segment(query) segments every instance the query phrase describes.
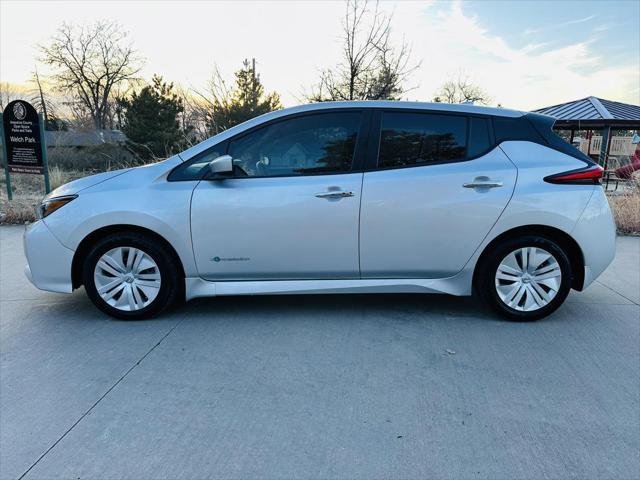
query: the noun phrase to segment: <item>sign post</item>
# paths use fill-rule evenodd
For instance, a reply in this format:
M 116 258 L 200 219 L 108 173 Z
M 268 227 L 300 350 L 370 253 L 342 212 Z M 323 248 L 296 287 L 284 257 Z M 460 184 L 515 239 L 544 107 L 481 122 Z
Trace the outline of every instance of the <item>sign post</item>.
M 12 202 L 12 190 L 11 179 L 8 166 L 8 151 L 6 142 L 6 138 L 4 134 L 4 126 L 3 115 L 4 114 L 0 113 L 0 133 L 2 134 L 2 138 L 3 156 L 5 168 L 5 175 L 7 192 L 8 200 Z
M 34 107 L 26 101 L 17 100 L 9 103 L 2 114 L 2 126 L 3 148 L 5 159 L 5 173 L 7 181 L 8 199 L 12 200 L 10 173 L 44 174 L 46 194 L 50 192 L 49 175 L 46 158 L 46 145 L 44 133 L 44 122 L 42 116 L 38 114 Z

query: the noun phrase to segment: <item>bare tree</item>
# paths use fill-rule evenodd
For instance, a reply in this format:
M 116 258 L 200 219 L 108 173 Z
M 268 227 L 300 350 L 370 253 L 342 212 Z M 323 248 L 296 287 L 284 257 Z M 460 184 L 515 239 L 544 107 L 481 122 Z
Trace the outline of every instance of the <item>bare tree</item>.
M 107 120 L 105 124 L 110 129 L 122 129 L 123 123 L 123 116 L 124 112 L 122 106 L 123 100 L 129 97 L 133 91 L 135 86 L 136 87 L 144 86 L 144 81 L 140 79 L 130 79 L 130 81 L 125 82 L 121 82 L 115 85 L 108 99 L 106 107 L 106 118 Z
M 90 131 L 95 130 L 95 124 L 90 112 L 87 107 L 73 96 L 68 95 L 63 98 L 61 103 L 63 108 L 65 109 L 65 113 L 64 117 L 68 119 L 73 130 L 78 131 Z
M 194 92 L 198 97 L 198 101 L 192 105 L 198 110 L 198 116 L 205 120 L 206 133 L 214 134 L 229 128 L 229 125 L 211 125 L 212 112 L 219 110 L 229 110 L 233 103 L 233 93 L 232 88 L 224 79 L 217 65 L 214 65 L 214 69 L 208 81 L 204 92 L 195 89 Z
M 408 77 L 421 65 L 410 61 L 411 47 L 403 40 L 398 49 L 393 45 L 391 34 L 392 16 L 381 12 L 378 7 L 378 2 L 371 8 L 368 0 L 347 0 L 345 16 L 343 20 L 343 35 L 342 60 L 334 67 L 323 70 L 318 85 L 313 88 L 311 95 L 305 95 L 308 100 L 315 101 L 338 100 L 354 100 L 399 99 L 407 90 L 404 85 Z
M 67 130 L 67 122 L 60 118 L 58 114 L 59 108 L 58 99 L 50 94 L 51 90 L 49 85 L 42 78 L 39 74 L 36 68 L 32 74 L 31 83 L 33 84 L 33 88 L 29 90 L 30 98 L 31 102 L 38 111 L 42 113 L 44 121 L 45 130 Z
M 209 137 L 209 130 L 207 124 L 208 106 L 209 102 L 208 98 L 202 99 L 199 93 L 197 98 L 191 91 L 177 84 L 176 88 L 177 94 L 182 102 L 184 109 L 179 118 L 184 145 L 187 147 L 191 146 Z
M 46 125 L 49 119 L 48 112 L 48 103 L 45 99 L 42 83 L 39 76 L 38 72 L 36 68 L 32 76 L 32 80 L 36 87 L 36 94 L 32 100 L 37 109 L 38 107 L 42 112 L 45 124 Z
M 452 78 L 441 85 L 433 100 L 435 102 L 452 103 L 456 104 L 467 103 L 475 103 L 487 105 L 493 100 L 481 87 L 472 83 L 468 76 L 463 73 L 459 73 L 457 78 Z
M 76 97 L 80 107 L 89 114 L 96 129 L 103 129 L 108 125 L 113 89 L 119 85 L 134 80 L 140 69 L 141 61 L 131 44 L 127 42 L 127 33 L 123 31 L 117 23 L 109 22 L 98 22 L 91 25 L 85 25 L 78 27 L 65 23 L 53 37 L 48 46 L 40 46 L 42 61 L 57 70 L 53 78 L 60 90 Z
M 19 92 L 8 82 L 0 82 L 0 112 L 4 110 L 11 101 L 19 99 L 21 97 Z

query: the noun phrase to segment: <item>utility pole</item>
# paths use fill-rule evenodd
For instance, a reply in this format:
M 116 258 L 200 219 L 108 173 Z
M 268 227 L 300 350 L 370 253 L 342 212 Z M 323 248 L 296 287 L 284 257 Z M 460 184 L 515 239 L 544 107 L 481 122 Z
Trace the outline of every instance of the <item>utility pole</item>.
M 256 104 L 258 100 L 257 93 L 256 68 L 255 65 L 256 63 L 255 58 L 256 57 L 252 58 L 252 82 L 251 86 L 252 90 L 252 94 L 254 98 L 254 102 L 255 100 Z

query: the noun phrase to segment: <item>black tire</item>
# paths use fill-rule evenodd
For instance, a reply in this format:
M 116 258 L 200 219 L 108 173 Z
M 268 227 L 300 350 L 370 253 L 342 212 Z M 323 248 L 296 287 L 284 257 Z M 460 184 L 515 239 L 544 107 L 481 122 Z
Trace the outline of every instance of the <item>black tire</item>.
M 547 316 L 560 307 L 565 300 L 571 288 L 572 275 L 570 262 L 567 255 L 556 242 L 546 237 L 534 235 L 526 235 L 508 239 L 493 247 L 482 257 L 478 267 L 474 286 L 481 299 L 494 310 L 507 319 L 515 321 L 533 321 Z M 521 311 L 510 307 L 500 298 L 496 286 L 496 274 L 498 267 L 506 256 L 520 248 L 535 247 L 545 250 L 553 256 L 560 266 L 561 274 L 560 286 L 554 298 L 546 305 L 534 311 Z
M 82 272 L 84 286 L 87 294 L 96 307 L 113 317 L 125 320 L 135 320 L 148 318 L 159 314 L 177 301 L 180 297 L 183 290 L 182 285 L 184 281 L 178 264 L 175 258 L 162 243 L 152 237 L 136 232 L 120 232 L 108 235 L 97 241 L 89 250 L 84 260 Z M 132 311 L 121 310 L 110 305 L 101 297 L 97 290 L 94 278 L 94 272 L 97 263 L 104 253 L 118 247 L 133 247 L 141 250 L 153 259 L 159 269 L 161 278 L 159 290 L 155 299 L 143 308 Z

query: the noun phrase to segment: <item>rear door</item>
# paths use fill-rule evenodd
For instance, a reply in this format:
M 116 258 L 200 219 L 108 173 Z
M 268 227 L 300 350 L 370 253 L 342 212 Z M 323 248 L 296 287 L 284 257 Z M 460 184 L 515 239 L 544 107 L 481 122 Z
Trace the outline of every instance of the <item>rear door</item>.
M 461 270 L 497 220 L 511 197 L 516 181 L 516 168 L 499 147 L 493 147 L 489 118 L 460 115 L 397 110 L 378 112 L 375 118 L 380 127 L 375 147 L 369 155 L 377 157 L 375 170 L 364 173 L 360 231 L 360 254 L 362 278 L 441 278 L 454 275 Z

